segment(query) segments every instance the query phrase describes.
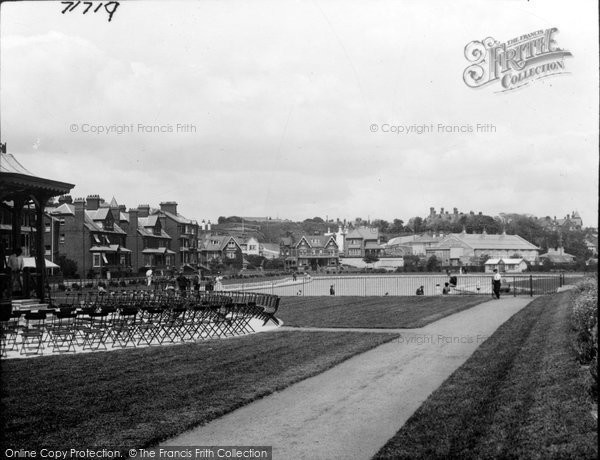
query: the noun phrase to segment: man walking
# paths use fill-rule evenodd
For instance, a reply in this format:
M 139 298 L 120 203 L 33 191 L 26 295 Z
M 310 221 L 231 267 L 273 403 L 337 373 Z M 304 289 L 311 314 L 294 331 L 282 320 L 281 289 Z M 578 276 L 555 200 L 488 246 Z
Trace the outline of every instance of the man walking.
M 494 296 L 498 299 L 500 299 L 500 295 L 501 281 L 502 279 L 500 274 L 497 269 L 494 269 L 494 275 L 492 281 L 493 291 L 493 293 L 492 297 L 495 297 Z

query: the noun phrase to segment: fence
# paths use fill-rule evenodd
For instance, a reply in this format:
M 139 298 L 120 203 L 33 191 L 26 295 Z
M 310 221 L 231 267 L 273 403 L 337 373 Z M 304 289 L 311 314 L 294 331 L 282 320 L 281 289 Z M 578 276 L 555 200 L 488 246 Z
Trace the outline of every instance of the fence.
M 430 275 L 381 275 L 300 277 L 295 280 L 291 278 L 269 282 L 240 284 L 224 286 L 225 290 L 264 292 L 281 296 L 321 296 L 334 294 L 340 296 L 413 296 L 422 285 L 424 296 L 441 295 L 446 282 L 450 283 L 450 295 L 492 295 L 492 275 L 486 274 L 453 275 L 449 277 L 445 275 L 428 274 Z M 554 273 L 550 274 L 504 274 L 501 291 L 502 295 L 525 295 L 529 296 L 555 293 L 563 285 L 572 283 L 584 275 L 572 273 Z

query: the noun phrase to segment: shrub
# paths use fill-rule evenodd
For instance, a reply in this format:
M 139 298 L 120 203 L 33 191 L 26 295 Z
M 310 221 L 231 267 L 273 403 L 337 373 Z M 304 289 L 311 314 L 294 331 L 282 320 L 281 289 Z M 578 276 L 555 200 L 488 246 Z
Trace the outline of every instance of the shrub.
M 89 289 L 92 288 L 93 288 L 93 284 L 92 282 L 88 282 L 84 284 L 84 287 Z
M 59 283 L 58 286 L 58 290 L 63 291 L 67 290 L 66 289 L 66 287 L 63 283 Z
M 71 290 L 77 291 L 81 289 L 81 285 L 77 283 L 73 283 L 71 287 L 73 289 Z
M 597 304 L 598 299 L 597 294 L 597 282 L 595 278 L 588 278 L 583 281 L 578 283 L 575 296 L 573 300 L 573 307 L 571 320 L 572 326 L 576 334 L 574 347 L 579 361 L 583 364 L 589 364 L 595 356 L 595 346 L 597 346 L 597 328 L 594 334 L 594 329 L 597 324 L 598 317 Z

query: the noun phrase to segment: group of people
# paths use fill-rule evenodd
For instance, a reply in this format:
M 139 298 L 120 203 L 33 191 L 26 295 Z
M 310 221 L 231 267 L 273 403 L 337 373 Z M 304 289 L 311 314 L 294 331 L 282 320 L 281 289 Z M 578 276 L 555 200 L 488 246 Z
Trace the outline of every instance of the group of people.
M 502 282 L 502 278 L 500 273 L 495 268 L 493 272 L 494 274 L 492 280 L 492 297 L 500 300 L 500 293 Z M 457 276 L 450 276 L 449 282 L 445 282 L 441 292 L 442 295 L 447 295 L 451 293 L 451 289 L 457 285 Z M 416 295 L 420 296 L 425 294 L 423 284 L 416 291 Z M 436 286 L 438 295 L 440 293 L 438 284 Z M 479 285 L 477 289 L 479 292 Z
M 219 291 L 223 290 L 222 280 L 223 276 L 209 277 L 203 278 L 200 272 L 199 272 L 191 278 L 184 274 L 183 270 L 179 270 L 176 277 L 172 277 L 168 282 L 166 289 L 175 289 L 175 284 L 183 297 L 186 296 L 191 283 L 192 287 L 192 291 L 199 292 L 203 281 L 204 281 L 204 291 Z M 146 283 L 149 290 L 155 281 L 153 270 L 149 269 L 146 273 Z

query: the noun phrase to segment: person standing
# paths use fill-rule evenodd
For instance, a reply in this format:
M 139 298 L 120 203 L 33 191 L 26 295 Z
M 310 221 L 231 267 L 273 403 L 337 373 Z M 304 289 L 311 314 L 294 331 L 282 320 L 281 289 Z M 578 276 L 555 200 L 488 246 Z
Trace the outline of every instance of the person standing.
M 21 248 L 16 248 L 11 255 L 8 260 L 8 266 L 10 270 L 11 274 L 11 288 L 13 292 L 16 291 L 22 294 L 23 288 L 22 280 L 21 278 L 24 265 L 24 260 L 22 256 L 22 252 Z
M 500 299 L 500 291 L 502 279 L 500 274 L 497 269 L 494 269 L 494 273 L 492 281 L 493 293 L 492 297 L 495 297 L 494 296 L 498 299 Z
M 335 294 L 335 292 L 334 285 L 330 285 L 330 295 L 334 296 Z
M 186 297 L 188 282 L 187 278 L 184 276 L 183 271 L 180 271 L 179 275 L 176 280 L 182 297 Z
M 153 273 L 152 269 L 148 269 L 146 272 L 147 286 L 148 290 L 149 289 L 151 288 Z

